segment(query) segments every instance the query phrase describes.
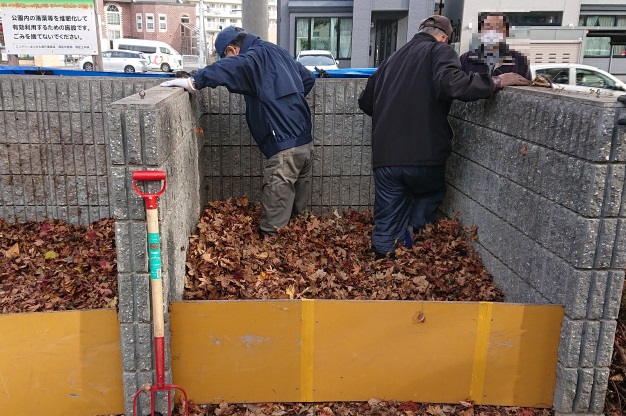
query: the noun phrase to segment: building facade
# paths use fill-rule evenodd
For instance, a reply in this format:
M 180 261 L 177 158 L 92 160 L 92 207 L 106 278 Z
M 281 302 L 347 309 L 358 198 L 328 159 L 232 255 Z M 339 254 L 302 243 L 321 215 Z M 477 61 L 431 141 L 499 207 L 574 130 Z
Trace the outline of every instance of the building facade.
M 204 26 L 206 35 L 208 51 L 213 51 L 213 43 L 216 35 L 224 28 L 228 26 L 233 26 L 242 27 L 242 4 L 241 0 L 204 0 L 204 11 L 203 15 L 205 22 Z M 277 32 L 277 0 L 268 0 L 268 21 L 269 23 L 267 40 L 276 44 Z M 203 4 L 199 4 L 197 18 L 199 22 L 201 18 L 200 8 Z
M 340 63 L 339 67 L 376 67 L 388 56 L 408 41 L 416 33 L 420 21 L 434 12 L 435 0 L 278 0 L 279 27 L 278 32 L 278 44 L 296 56 L 301 50 L 314 49 L 330 50 Z
M 103 0 L 98 10 L 98 14 L 102 39 L 101 49 L 112 48 L 112 40 L 120 38 L 128 38 L 156 40 L 169 44 L 181 54 L 197 55 L 196 10 L 197 0 L 119 0 L 111 1 Z
M 486 12 L 506 12 L 513 34 L 527 33 L 528 40 L 533 47 L 545 42 L 554 50 L 560 41 L 564 46 L 569 41 L 578 40 L 580 44 L 578 61 L 601 68 L 622 78 L 626 78 L 626 2 L 622 0 L 526 0 L 522 2 L 518 0 L 446 0 L 443 13 L 453 21 L 460 28 L 458 50 L 462 53 L 470 48 L 472 35 L 476 33 L 479 15 Z
M 511 43 L 519 46 L 522 51 L 534 52 L 538 56 L 555 56 L 557 60 L 565 56 L 575 56 L 572 60 L 601 68 L 626 79 L 626 1 L 622 0 L 372 0 L 278 0 L 278 44 L 296 56 L 300 50 L 313 49 L 331 50 L 340 63 L 340 67 L 376 67 L 389 55 L 407 42 L 415 34 L 422 19 L 433 14 L 443 14 L 449 17 L 455 29 L 453 43 L 459 54 L 467 51 L 477 30 L 479 14 L 489 12 L 506 12 L 511 25 Z

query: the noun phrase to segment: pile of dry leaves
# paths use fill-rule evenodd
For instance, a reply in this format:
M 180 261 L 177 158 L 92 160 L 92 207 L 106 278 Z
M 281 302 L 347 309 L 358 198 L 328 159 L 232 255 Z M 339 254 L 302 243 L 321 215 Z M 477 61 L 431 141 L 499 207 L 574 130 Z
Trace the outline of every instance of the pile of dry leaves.
M 0 218 L 0 313 L 9 313 L 100 308 L 115 307 L 117 303 L 117 274 L 114 229 L 114 219 L 104 219 L 94 223 L 88 227 L 74 226 L 55 220 L 17 224 L 8 224 Z
M 204 212 L 198 224 L 198 232 L 191 237 L 187 260 L 187 272 L 184 298 L 188 300 L 309 298 L 316 299 L 477 301 L 502 301 L 502 296 L 470 244 L 476 230 L 464 229 L 457 219 L 440 219 L 436 225 L 427 227 L 418 237 L 412 249 L 400 248 L 396 251 L 396 260 L 375 260 L 370 248 L 370 237 L 373 224 L 371 212 L 350 211 L 325 217 L 318 217 L 311 214 L 296 218 L 272 237 L 261 239 L 257 232 L 261 207 L 249 203 L 244 196 L 233 203 L 229 200 L 211 203 Z
M 467 402 L 462 402 L 456 405 L 447 405 L 407 402 L 382 401 L 375 399 L 371 399 L 367 402 L 300 403 L 269 403 L 247 404 L 230 404 L 226 402 L 213 405 L 198 405 L 190 402 L 189 409 L 190 416 L 259 416 L 263 415 L 282 416 L 421 416 L 542 416 L 548 416 L 552 414 L 552 410 L 517 407 L 477 406 Z M 182 407 L 180 405 L 177 409 L 177 415 L 182 415 Z

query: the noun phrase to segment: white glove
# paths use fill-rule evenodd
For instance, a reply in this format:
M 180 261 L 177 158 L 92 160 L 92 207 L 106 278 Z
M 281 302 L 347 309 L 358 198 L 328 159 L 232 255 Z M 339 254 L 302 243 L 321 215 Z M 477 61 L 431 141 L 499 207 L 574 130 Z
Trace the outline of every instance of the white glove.
M 188 92 L 192 92 L 196 91 L 195 84 L 193 78 L 189 77 L 187 78 L 175 78 L 171 80 L 161 83 L 160 86 L 165 87 L 181 87 L 188 91 Z

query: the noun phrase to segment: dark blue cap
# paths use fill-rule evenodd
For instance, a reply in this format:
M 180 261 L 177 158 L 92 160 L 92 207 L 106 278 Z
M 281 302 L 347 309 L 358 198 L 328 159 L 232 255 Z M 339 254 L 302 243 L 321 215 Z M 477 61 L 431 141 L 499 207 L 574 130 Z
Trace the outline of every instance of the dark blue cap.
M 231 26 L 229 26 L 218 33 L 214 43 L 217 52 L 219 56 L 223 58 L 226 48 L 232 41 L 235 37 L 241 33 L 246 33 L 242 28 Z

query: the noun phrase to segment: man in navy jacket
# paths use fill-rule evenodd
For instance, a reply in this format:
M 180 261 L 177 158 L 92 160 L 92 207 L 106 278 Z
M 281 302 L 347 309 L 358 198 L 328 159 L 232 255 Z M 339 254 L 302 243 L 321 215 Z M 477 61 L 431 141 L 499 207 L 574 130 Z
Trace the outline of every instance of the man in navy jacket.
M 180 86 L 189 91 L 210 87 L 225 86 L 230 92 L 244 95 L 246 106 L 246 119 L 252 136 L 267 159 L 265 164 L 261 199 L 262 212 L 260 223 L 261 235 L 270 235 L 286 225 L 291 217 L 303 211 L 309 202 L 311 191 L 311 168 L 313 156 L 311 113 L 305 97 L 314 87 L 315 77 L 285 50 L 252 34 L 246 33 L 242 28 L 228 27 L 220 32 L 215 41 L 215 48 L 220 60 L 200 70 L 189 78 L 181 78 L 165 82 L 160 86 Z

